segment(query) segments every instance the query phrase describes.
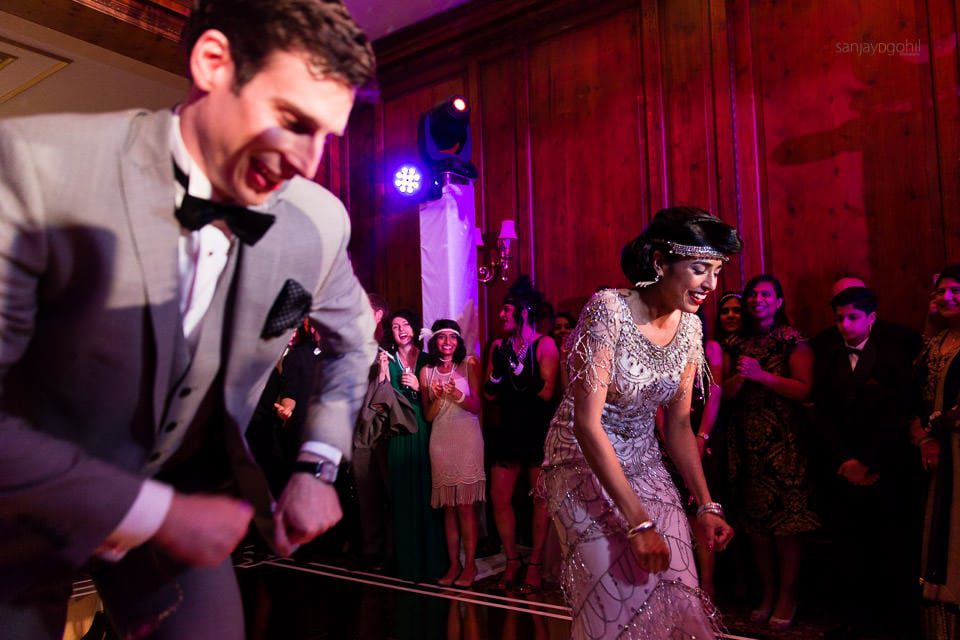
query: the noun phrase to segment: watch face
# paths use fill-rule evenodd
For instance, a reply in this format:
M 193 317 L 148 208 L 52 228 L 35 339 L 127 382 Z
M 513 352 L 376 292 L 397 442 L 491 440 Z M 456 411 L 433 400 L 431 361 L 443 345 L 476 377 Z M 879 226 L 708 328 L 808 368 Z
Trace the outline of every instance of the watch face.
M 317 478 L 333 484 L 337 477 L 338 466 L 329 461 L 322 461 L 317 464 L 315 475 Z
M 322 480 L 331 484 L 335 482 L 338 474 L 338 466 L 330 461 L 311 462 L 307 461 L 297 461 L 294 466 L 294 471 L 297 472 L 309 473 L 318 479 Z

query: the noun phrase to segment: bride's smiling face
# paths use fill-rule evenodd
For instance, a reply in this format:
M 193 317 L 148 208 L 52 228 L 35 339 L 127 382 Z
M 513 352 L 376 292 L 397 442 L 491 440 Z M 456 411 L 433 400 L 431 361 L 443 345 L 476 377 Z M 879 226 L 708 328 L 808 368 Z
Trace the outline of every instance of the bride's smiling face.
M 666 264 L 663 270 L 663 274 L 660 284 L 661 292 L 665 301 L 673 307 L 689 313 L 696 313 L 707 298 L 708 294 L 716 289 L 719 276 L 723 268 L 724 262 L 718 259 L 697 258 L 693 259 L 685 259 Z

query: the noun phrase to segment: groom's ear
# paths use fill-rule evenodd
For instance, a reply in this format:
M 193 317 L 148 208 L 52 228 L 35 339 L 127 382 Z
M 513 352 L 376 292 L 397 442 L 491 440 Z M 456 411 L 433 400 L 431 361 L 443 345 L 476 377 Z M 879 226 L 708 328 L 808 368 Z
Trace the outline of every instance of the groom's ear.
M 208 93 L 221 89 L 233 90 L 235 78 L 235 66 L 232 58 L 229 41 L 226 35 L 217 29 L 207 29 L 196 41 L 191 51 L 189 59 L 189 68 L 193 86 L 202 91 Z

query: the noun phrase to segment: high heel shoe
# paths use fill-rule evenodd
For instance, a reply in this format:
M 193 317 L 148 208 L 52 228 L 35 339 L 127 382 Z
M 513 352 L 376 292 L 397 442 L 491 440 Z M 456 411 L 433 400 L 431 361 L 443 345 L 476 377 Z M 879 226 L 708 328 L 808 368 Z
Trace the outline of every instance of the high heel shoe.
M 519 589 L 520 592 L 528 594 L 539 593 L 542 589 L 542 578 L 540 574 L 542 563 L 527 562 L 525 577 Z M 529 577 L 531 567 L 536 567 L 537 577 L 536 583 L 532 582 Z
M 516 578 L 523 566 L 522 558 L 518 556 L 516 557 L 507 557 L 505 567 L 497 584 L 497 589 L 504 591 L 512 587 L 516 583 Z M 513 565 L 513 571 L 509 571 Z
M 465 579 L 464 576 L 467 575 L 469 570 L 465 567 L 460 574 L 452 584 L 452 586 L 462 588 L 470 588 L 474 585 L 478 571 L 475 565 L 469 574 L 469 578 Z
M 783 618 L 775 616 L 771 616 L 768 621 L 769 628 L 776 631 L 784 631 L 788 629 L 792 626 L 796 613 L 797 609 L 796 605 L 788 618 Z

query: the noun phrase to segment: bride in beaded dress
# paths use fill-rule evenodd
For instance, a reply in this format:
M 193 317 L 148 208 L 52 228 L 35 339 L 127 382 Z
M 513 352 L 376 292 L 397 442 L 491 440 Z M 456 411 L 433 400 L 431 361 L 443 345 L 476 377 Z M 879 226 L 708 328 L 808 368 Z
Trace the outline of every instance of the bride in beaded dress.
M 637 283 L 634 290 L 601 290 L 586 304 L 572 337 L 567 362 L 570 382 L 548 433 L 542 486 L 563 549 L 562 587 L 573 612 L 572 639 L 579 640 L 621 639 L 626 640 L 714 638 L 720 631 L 719 617 L 708 598 L 698 588 L 690 528 L 676 488 L 662 462 L 653 421 L 659 407 L 665 407 L 664 435 L 666 448 L 699 506 L 695 526 L 699 543 L 722 550 L 733 535 L 719 504 L 710 501 L 689 416 L 694 376 L 709 376 L 703 353 L 701 323 L 695 312 L 715 286 L 723 263 L 741 247 L 735 230 L 703 210 L 687 207 L 675 207 L 659 211 L 645 231 L 622 250 L 621 267 L 628 278 Z

